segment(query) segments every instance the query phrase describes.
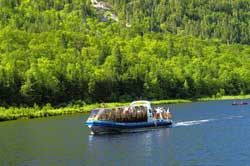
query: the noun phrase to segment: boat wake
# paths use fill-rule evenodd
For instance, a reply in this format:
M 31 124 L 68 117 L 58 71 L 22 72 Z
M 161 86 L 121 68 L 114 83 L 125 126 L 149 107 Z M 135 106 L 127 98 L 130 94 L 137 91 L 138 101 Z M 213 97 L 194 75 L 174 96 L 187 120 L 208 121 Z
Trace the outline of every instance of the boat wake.
M 244 116 L 239 115 L 237 116 L 229 116 L 223 119 L 229 120 L 234 119 L 244 118 L 242 117 Z
M 190 121 L 176 122 L 177 123 L 173 124 L 173 127 L 186 126 L 200 125 L 201 124 L 210 122 L 214 121 L 223 120 L 228 120 L 239 119 L 244 118 L 244 116 L 238 115 L 234 116 L 230 116 L 219 119 L 208 119 L 198 120 Z
M 183 126 L 187 126 L 198 125 L 203 123 L 207 123 L 216 120 L 214 119 L 203 119 L 205 120 L 200 120 L 190 121 L 178 122 L 172 125 L 175 127 Z

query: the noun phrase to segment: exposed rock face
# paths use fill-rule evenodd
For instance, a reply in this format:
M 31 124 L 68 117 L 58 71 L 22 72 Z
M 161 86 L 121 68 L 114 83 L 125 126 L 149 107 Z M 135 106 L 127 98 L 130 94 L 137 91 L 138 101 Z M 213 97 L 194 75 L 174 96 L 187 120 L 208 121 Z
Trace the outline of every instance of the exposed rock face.
M 92 6 L 98 10 L 108 11 L 111 12 L 111 8 L 113 7 L 111 7 L 107 4 L 104 2 L 95 0 L 91 0 Z M 103 20 L 111 19 L 117 22 L 119 21 L 118 16 L 113 13 L 106 14 L 105 12 Z
M 106 3 L 101 1 L 99 2 L 95 0 L 91 0 L 92 6 L 96 8 L 97 9 L 107 10 L 105 11 L 110 10 L 110 8 L 106 6 L 108 5 L 104 4 Z

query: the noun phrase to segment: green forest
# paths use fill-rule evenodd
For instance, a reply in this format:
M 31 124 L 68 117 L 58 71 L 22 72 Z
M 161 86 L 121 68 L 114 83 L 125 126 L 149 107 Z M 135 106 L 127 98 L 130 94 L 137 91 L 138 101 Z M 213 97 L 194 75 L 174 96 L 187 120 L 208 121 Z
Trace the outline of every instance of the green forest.
M 186 99 L 202 97 L 229 95 L 241 95 L 250 94 L 250 0 L 189 0 L 107 0 L 103 2 L 108 9 L 99 9 L 94 7 L 91 0 L 0 0 L 0 106 L 33 106 L 34 104 L 43 105 L 50 103 L 54 106 L 62 105 L 66 103 L 83 101 L 85 103 L 129 101 L 137 99 L 146 99 L 153 100 L 182 98 Z M 116 21 L 108 17 L 114 13 L 120 19 Z

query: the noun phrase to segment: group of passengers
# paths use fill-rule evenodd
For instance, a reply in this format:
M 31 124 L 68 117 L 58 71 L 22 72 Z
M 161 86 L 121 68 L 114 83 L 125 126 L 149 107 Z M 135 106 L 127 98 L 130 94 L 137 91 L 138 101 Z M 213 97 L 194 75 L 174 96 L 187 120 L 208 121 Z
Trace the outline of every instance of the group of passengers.
M 171 112 L 170 114 L 169 109 L 168 107 L 167 112 L 164 108 L 160 107 L 158 107 L 154 109 L 153 113 L 153 117 L 156 119 L 171 119 L 172 117 Z
M 121 122 L 136 122 L 147 121 L 147 113 L 146 108 L 141 106 L 142 107 L 137 107 L 137 106 L 133 108 L 129 106 L 130 107 L 119 108 L 115 108 L 103 110 L 104 111 L 100 112 L 98 117 L 96 117 L 100 120 L 107 120 Z
M 99 120 L 103 120 L 119 122 L 140 122 L 147 121 L 147 108 L 143 106 L 137 106 L 133 107 L 129 106 L 130 107 L 123 107 L 108 109 L 104 109 L 99 110 L 96 116 L 97 119 Z M 156 119 L 170 119 L 171 117 L 171 113 L 170 115 L 169 111 L 165 111 L 165 109 L 158 107 L 153 109 L 153 117 Z

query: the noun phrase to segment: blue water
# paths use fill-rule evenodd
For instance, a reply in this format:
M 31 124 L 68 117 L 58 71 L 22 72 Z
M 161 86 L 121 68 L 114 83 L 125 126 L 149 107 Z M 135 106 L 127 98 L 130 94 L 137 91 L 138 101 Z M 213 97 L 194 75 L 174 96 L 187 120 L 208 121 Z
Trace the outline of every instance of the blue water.
M 87 117 L 82 115 L 63 117 L 56 117 L 45 119 L 23 120 L 0 123 L 0 166 L 19 165 L 23 166 L 34 165 L 42 165 L 65 166 L 63 165 L 101 166 L 105 165 L 110 166 L 126 166 L 130 165 L 143 166 L 150 166 L 154 165 L 161 166 L 233 166 L 237 165 L 242 166 L 250 166 L 250 105 L 234 106 L 230 104 L 234 101 L 214 101 L 210 102 L 200 102 L 185 104 L 168 105 L 173 115 L 174 124 L 172 128 L 164 128 L 142 132 L 104 135 L 91 135 L 89 129 L 82 125 Z

